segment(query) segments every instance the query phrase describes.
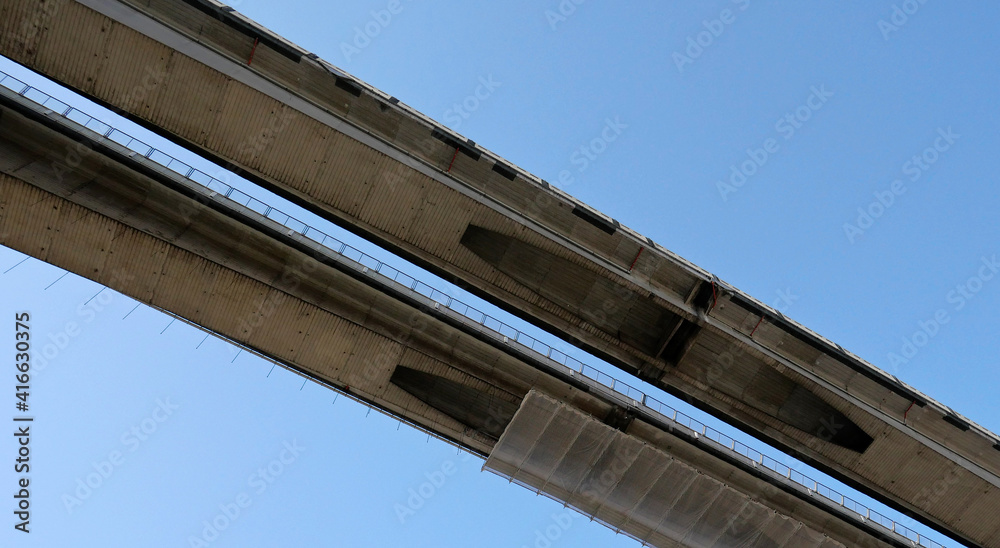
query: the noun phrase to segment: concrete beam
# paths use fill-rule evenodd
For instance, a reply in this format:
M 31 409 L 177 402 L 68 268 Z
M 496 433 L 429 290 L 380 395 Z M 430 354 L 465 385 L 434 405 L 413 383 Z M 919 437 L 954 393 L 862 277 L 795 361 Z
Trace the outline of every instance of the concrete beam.
M 529 391 L 536 391 L 606 429 L 597 417 L 629 416 L 628 421 L 617 421 L 629 447 L 652 443 L 661 453 L 699 467 L 711 485 L 729 483 L 726 500 L 754 497 L 754 516 L 771 504 L 783 524 L 831 546 L 905 547 L 907 542 L 829 500 L 813 497 L 805 487 L 757 469 L 753 462 L 727 448 L 699 442 L 696 434 L 641 404 L 514 343 L 476 323 L 439 306 L 417 292 L 355 262 L 120 145 L 113 131 L 104 136 L 90 132 L 22 97 L 0 89 L 0 243 L 81 275 L 231 339 L 298 371 L 484 455 L 494 451 L 499 438 L 523 429 L 509 426 Z M 744 503 L 739 514 L 727 515 L 729 506 L 718 506 L 715 518 L 727 524 L 720 536 L 744 527 Z M 714 505 L 719 498 L 696 499 L 693 491 L 686 505 Z M 566 463 L 584 471 L 593 465 L 585 458 Z M 695 538 L 684 545 L 702 546 Z
M 861 490 L 937 528 L 973 543 L 1000 545 L 1000 524 L 989 519 L 1000 501 L 1000 454 L 996 436 L 725 284 L 659 246 L 431 122 L 408 108 L 240 17 L 203 2 L 88 0 L 70 1 L 10 0 L 0 7 L 0 51 L 257 182 L 512 311 L 772 443 Z M 543 256 L 543 270 L 516 268 L 516 256 Z M 255 39 L 247 33 L 265 37 L 250 66 L 245 62 Z M 466 236 L 479 228 L 495 236 L 484 244 Z M 670 345 L 675 325 L 684 325 L 687 334 Z

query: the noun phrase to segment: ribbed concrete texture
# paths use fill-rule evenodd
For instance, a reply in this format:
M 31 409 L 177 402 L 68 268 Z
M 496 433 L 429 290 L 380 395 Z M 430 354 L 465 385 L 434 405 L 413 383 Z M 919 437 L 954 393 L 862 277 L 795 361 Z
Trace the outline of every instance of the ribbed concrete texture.
M 622 369 L 682 397 L 780 447 L 786 448 L 865 492 L 973 544 L 1000 547 L 1000 444 L 997 436 L 649 240 L 476 145 L 237 14 L 209 0 L 7 0 L 0 5 L 0 53 L 116 109 L 135 120 L 302 205 L 447 278 L 460 280 L 485 298 L 605 358 Z
M 203 326 L 291 368 L 481 454 L 488 454 L 502 435 L 515 436 L 508 426 L 529 390 L 542 391 L 591 418 L 587 432 L 608 432 L 606 423 L 627 433 L 616 442 L 626 448 L 657 447 L 650 455 L 670 454 L 715 483 L 727 482 L 726 500 L 753 497 L 755 505 L 744 504 L 725 535 L 759 538 L 739 516 L 761 515 L 763 506 L 851 546 L 906 548 L 909 541 L 830 499 L 814 497 L 807 486 L 770 471 L 758 471 L 756 460 L 716 442 L 709 443 L 645 404 L 646 397 L 631 391 L 625 394 L 550 359 L 547 354 L 505 336 L 478 320 L 442 305 L 368 261 L 364 265 L 309 238 L 305 225 L 293 230 L 272 220 L 281 216 L 269 208 L 258 211 L 208 188 L 200 176 L 188 178 L 150 160 L 145 152 L 127 148 L 128 137 L 114 131 L 96 133 L 0 87 L 0 242 Z M 603 465 L 586 453 L 566 455 L 563 464 L 583 473 L 602 473 Z M 616 490 L 593 493 L 596 514 L 611 520 L 601 509 L 623 504 Z M 715 491 L 691 492 L 690 506 L 711 505 L 729 513 Z M 646 493 L 649 504 L 676 504 L 667 492 Z M 566 488 L 558 494 L 568 501 L 575 495 Z

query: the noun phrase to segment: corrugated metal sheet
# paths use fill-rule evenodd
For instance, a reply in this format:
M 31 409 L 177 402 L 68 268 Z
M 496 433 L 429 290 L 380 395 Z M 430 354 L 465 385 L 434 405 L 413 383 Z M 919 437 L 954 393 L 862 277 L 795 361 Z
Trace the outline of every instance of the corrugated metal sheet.
M 546 494 L 654 546 L 723 547 L 758 545 L 781 547 L 820 546 L 831 540 L 822 533 L 802 525 L 788 540 L 782 539 L 782 524 L 775 524 L 774 515 L 760 502 L 656 448 L 604 424 L 588 415 L 533 390 L 525 398 L 516 414 L 485 463 L 485 468 Z M 878 540 L 869 537 L 872 546 L 882 545 Z M 761 539 L 764 531 L 772 536 Z M 846 546 L 836 541 L 831 546 Z

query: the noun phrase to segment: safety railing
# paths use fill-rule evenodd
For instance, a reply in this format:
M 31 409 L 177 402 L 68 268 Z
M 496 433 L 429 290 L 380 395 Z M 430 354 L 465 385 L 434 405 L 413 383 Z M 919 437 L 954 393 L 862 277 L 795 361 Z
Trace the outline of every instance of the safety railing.
M 333 252 L 393 281 L 496 333 L 506 343 L 515 343 L 572 370 L 669 420 L 694 432 L 805 488 L 809 491 L 882 527 L 927 548 L 944 548 L 944 546 L 908 528 L 823 484 L 646 394 L 638 389 L 572 357 L 488 314 L 451 296 L 308 224 L 113 127 L 5 73 L 0 70 L 0 85 L 178 174 L 309 239 Z

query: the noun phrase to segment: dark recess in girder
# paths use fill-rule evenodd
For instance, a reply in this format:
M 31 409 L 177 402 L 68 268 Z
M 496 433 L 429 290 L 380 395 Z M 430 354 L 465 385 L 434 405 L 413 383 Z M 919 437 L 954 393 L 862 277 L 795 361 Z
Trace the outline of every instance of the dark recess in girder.
M 622 407 L 614 406 L 608 413 L 604 419 L 604 424 L 623 432 L 626 432 L 628 428 L 636 418 L 636 414 Z
M 790 379 L 786 382 L 794 384 L 788 396 L 779 410 L 777 418 L 790 425 L 819 439 L 859 453 L 864 453 L 875 440 L 841 412 L 801 385 L 796 385 Z
M 628 346 L 641 350 L 645 355 L 654 356 L 660 352 L 665 334 L 676 324 L 677 315 L 661 306 L 652 298 L 635 293 L 590 269 L 544 249 L 499 232 L 470 224 L 461 238 L 461 244 L 498 270 L 553 303 L 579 316 Z
M 943 416 L 943 420 L 963 431 L 967 431 L 970 429 L 970 425 L 966 422 L 962 420 L 955 416 L 949 414 Z
M 607 220 L 587 208 L 576 205 L 571 213 L 582 219 L 606 233 L 610 235 L 614 234 L 616 231 L 616 227 L 614 223 Z
M 335 86 L 341 89 L 350 93 L 356 97 L 360 97 L 362 92 L 362 88 L 354 82 L 348 79 L 339 76 L 336 77 Z
M 501 436 L 517 410 L 519 405 L 502 398 L 498 393 L 488 393 L 467 385 L 429 373 L 399 365 L 392 374 L 390 382 L 432 407 L 463 424 L 497 439 Z
M 481 152 L 475 148 L 475 143 L 471 140 L 464 142 L 459 141 L 454 137 L 437 129 L 432 129 L 431 136 L 458 150 L 467 156 L 477 161 L 481 158 Z
M 516 171 L 510 167 L 503 164 L 499 162 L 495 162 L 491 170 L 497 173 L 509 180 L 513 181 L 516 177 Z
M 824 344 L 813 335 L 805 332 L 801 328 L 786 320 L 783 316 L 777 317 L 761 308 L 756 304 L 736 293 L 732 293 L 729 301 L 756 315 L 766 315 L 769 322 L 777 326 L 790 335 L 818 351 L 829 355 L 854 371 L 895 393 L 907 401 L 911 401 L 920 407 L 925 407 L 927 403 L 924 397 L 887 377 L 866 364 L 850 356 L 839 346 Z
M 702 329 L 700 326 L 683 318 L 677 317 L 680 324 L 677 329 L 665 343 L 662 349 L 656 357 L 664 360 L 671 365 L 677 366 L 693 345 Z

